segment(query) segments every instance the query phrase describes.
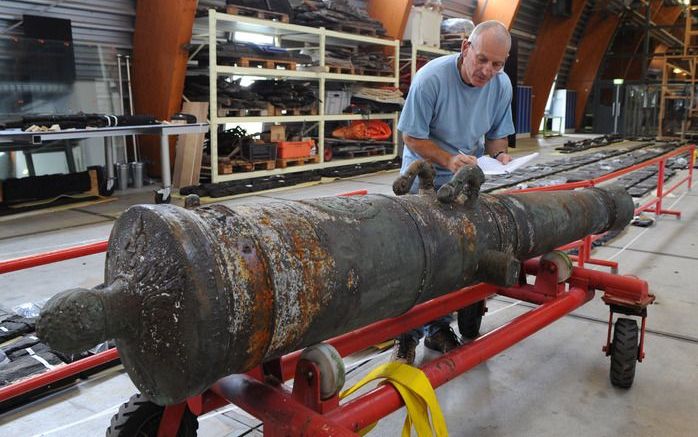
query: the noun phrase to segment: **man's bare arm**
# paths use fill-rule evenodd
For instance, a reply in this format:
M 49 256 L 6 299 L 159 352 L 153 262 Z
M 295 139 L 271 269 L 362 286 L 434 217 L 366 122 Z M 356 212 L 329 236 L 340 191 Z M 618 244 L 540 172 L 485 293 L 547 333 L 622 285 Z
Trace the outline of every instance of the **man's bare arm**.
M 496 159 L 500 161 L 502 164 L 506 164 L 512 160 L 512 158 L 507 152 L 508 144 L 508 140 L 505 136 L 505 138 L 495 139 L 486 139 L 485 144 L 485 153 L 488 155 L 493 157 L 499 153 Z
M 474 156 L 458 154 L 453 155 L 443 150 L 435 143 L 432 140 L 415 138 L 408 135 L 402 135 L 406 146 L 411 150 L 427 160 L 448 169 L 454 173 L 464 165 L 476 165 L 477 161 Z

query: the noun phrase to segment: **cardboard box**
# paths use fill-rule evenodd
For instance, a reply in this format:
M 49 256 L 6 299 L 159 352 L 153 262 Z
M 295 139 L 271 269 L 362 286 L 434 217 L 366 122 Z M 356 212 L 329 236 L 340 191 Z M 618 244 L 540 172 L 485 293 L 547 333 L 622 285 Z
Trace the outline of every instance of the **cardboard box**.
M 271 128 L 270 138 L 270 142 L 279 142 L 284 141 L 286 140 L 285 127 L 286 126 L 280 125 L 272 125 Z

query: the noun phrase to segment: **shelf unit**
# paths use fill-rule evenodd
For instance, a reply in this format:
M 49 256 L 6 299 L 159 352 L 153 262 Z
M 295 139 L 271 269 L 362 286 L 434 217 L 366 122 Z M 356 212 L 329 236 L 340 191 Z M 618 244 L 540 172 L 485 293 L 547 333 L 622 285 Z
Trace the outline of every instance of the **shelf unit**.
M 397 156 L 397 129 L 398 112 L 366 115 L 345 114 L 333 115 L 326 115 L 324 101 L 326 81 L 340 81 L 390 84 L 395 87 L 399 88 L 399 41 L 344 33 L 325 29 L 324 27 L 315 28 L 243 16 L 230 15 L 209 9 L 209 16 L 196 20 L 193 41 L 208 46 L 209 54 L 210 119 L 211 131 L 211 173 L 212 183 L 221 182 L 347 165 L 391 160 Z M 291 122 L 303 122 L 318 123 L 318 134 L 317 153 L 320 159 L 318 163 L 222 175 L 218 174 L 218 148 L 217 127 L 224 124 L 244 122 L 286 123 Z M 290 80 L 317 80 L 319 89 L 318 108 L 318 115 L 226 117 L 218 117 L 217 78 L 222 75 L 249 76 L 292 79 Z M 219 40 L 225 40 L 221 35 L 227 32 L 245 32 L 273 36 L 277 46 L 281 46 L 282 40 L 317 44 L 319 52 L 319 71 L 267 69 L 218 65 L 216 48 Z M 393 120 L 393 150 L 390 154 L 324 161 L 325 133 L 325 123 L 335 121 L 370 120 Z M 325 51 L 327 46 L 356 47 L 360 44 L 370 44 L 390 48 L 394 53 L 394 67 L 393 76 L 369 76 L 326 72 Z
M 411 50 L 411 79 L 415 76 L 417 69 L 417 59 L 419 53 L 424 53 L 442 56 L 454 54 L 459 52 L 446 50 L 430 46 L 422 45 L 412 45 Z

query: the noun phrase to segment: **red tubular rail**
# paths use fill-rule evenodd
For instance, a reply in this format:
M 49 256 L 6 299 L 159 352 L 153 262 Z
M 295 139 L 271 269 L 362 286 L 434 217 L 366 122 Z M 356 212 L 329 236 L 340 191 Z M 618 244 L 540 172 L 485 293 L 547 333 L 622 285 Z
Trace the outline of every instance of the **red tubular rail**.
M 0 274 L 16 271 L 29 268 L 52 263 L 99 253 L 106 251 L 107 247 L 107 240 L 97 242 L 43 253 L 29 256 L 0 261 Z
M 420 327 L 449 313 L 453 312 L 477 302 L 484 300 L 497 292 L 497 286 L 481 283 L 426 302 L 414 307 L 400 317 L 382 320 L 354 331 L 331 339 L 326 342 L 337 349 L 341 356 L 345 356 L 380 343 L 388 339 L 395 338 L 401 334 L 415 328 Z M 294 377 L 295 367 L 302 351 L 297 351 L 282 357 L 282 368 L 284 380 L 288 380 Z
M 604 182 L 614 179 L 636 170 L 656 164 L 659 170 L 656 197 L 635 209 L 634 214 L 636 215 L 643 211 L 655 212 L 657 216 L 664 214 L 669 214 L 681 217 L 680 211 L 667 210 L 662 208 L 662 199 L 685 182 L 690 191 L 692 184 L 693 168 L 695 161 L 695 144 L 679 147 L 675 150 L 635 165 L 589 180 L 543 187 L 538 187 L 519 190 L 510 190 L 506 193 L 521 193 L 537 191 L 554 191 L 593 187 Z M 589 236 L 584 239 L 563 246 L 558 250 L 567 250 L 577 247 L 580 255 L 571 257 L 581 268 L 586 263 L 610 267 L 614 273 L 618 268 L 617 262 L 591 258 L 592 242 L 602 236 Z M 668 190 L 664 191 L 664 174 L 666 160 L 671 157 L 680 155 L 689 153 L 688 175 L 675 183 Z
M 586 290 L 579 288 L 571 288 L 567 293 L 527 313 L 467 344 L 429 363 L 422 368 L 434 388 L 438 387 L 522 340 L 567 314 L 590 300 L 594 294 L 593 290 Z M 400 408 L 404 404 L 398 391 L 393 386 L 385 384 L 370 392 L 348 402 L 338 409 L 330 412 L 326 415 L 327 419 L 355 431 L 362 429 Z
M 10 385 L 0 388 L 0 403 L 13 398 L 30 392 L 75 375 L 119 358 L 116 348 L 114 348 L 79 360 L 69 364 L 57 366 L 52 369 L 24 380 L 10 384 Z

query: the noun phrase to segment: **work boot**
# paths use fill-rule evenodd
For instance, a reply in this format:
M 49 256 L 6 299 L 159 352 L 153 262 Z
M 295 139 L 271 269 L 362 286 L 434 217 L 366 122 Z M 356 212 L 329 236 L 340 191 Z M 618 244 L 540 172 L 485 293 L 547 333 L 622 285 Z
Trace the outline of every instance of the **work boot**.
M 461 345 L 457 336 L 451 327 L 444 327 L 439 329 L 431 335 L 425 338 L 425 346 L 430 349 L 443 353 L 446 353 Z
M 395 345 L 391 357 L 391 361 L 399 362 L 411 365 L 415 362 L 416 348 L 418 344 L 418 340 L 415 340 L 411 335 L 400 335 L 395 341 Z

